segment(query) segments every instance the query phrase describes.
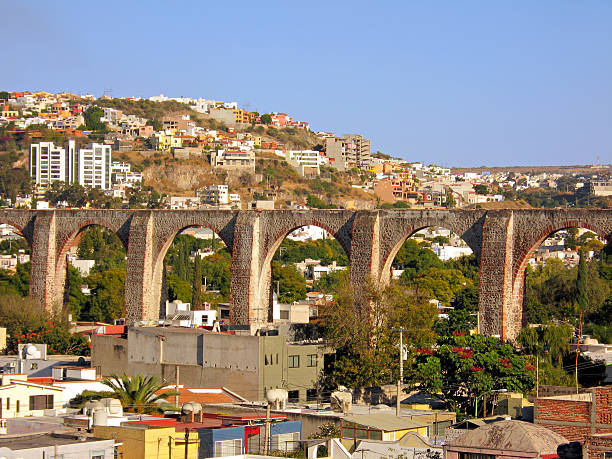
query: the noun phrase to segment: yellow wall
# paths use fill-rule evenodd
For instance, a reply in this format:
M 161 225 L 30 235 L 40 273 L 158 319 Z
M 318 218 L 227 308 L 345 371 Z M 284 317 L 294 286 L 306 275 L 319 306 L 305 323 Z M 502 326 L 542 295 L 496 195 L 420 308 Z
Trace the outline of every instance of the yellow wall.
M 397 431 L 383 432 L 383 441 L 392 441 L 401 439 L 406 433 L 411 432 L 415 432 L 423 436 L 427 437 L 427 428 L 425 425 L 424 427 L 413 429 L 399 430 Z
M 136 459 L 159 459 L 184 458 L 184 432 L 176 432 L 174 427 L 162 428 L 150 428 L 118 427 L 96 426 L 94 429 L 94 436 L 100 438 L 112 439 L 123 444 L 118 450 L 123 453 L 123 458 Z M 197 459 L 197 455 L 199 443 L 198 434 L 191 431 L 188 458 Z
M 9 418 L 13 418 L 31 416 L 40 416 L 44 415 L 44 410 L 29 410 L 30 396 L 47 395 L 53 395 L 53 407 L 58 408 L 63 405 L 62 398 L 62 390 L 18 384 L 13 387 L 6 387 L 0 390 L 0 402 L 2 406 L 0 421 L 0 434 L 6 433 L 5 420 Z M 15 380 L 21 380 L 28 377 L 24 375 L 15 375 Z M 11 384 L 6 380 L 11 377 L 8 375 L 3 378 L 3 384 Z M 19 410 L 17 410 L 17 402 L 19 402 Z

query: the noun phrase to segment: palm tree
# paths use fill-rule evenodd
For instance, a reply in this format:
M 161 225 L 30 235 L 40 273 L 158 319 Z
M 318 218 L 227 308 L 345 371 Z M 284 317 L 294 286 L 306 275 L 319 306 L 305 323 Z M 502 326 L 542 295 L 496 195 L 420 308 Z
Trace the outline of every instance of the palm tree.
M 139 374 L 133 377 L 127 376 L 124 372 L 119 376 L 113 374 L 103 379 L 102 383 L 110 388 L 114 393 L 115 397 L 119 399 L 124 409 L 132 412 L 144 414 L 155 413 L 160 413 L 166 410 L 176 410 L 176 408 L 166 401 L 169 397 L 178 395 L 178 391 L 166 391 L 162 393 L 157 393 L 167 386 L 167 382 L 158 376 L 146 376 Z

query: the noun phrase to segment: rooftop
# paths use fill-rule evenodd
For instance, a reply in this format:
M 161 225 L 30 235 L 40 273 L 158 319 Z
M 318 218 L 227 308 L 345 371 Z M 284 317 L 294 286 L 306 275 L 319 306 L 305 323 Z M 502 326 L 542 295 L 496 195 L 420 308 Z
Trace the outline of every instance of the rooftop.
M 507 451 L 528 452 L 543 454 L 555 454 L 558 446 L 569 442 L 564 437 L 541 426 L 517 420 L 493 422 L 466 433 L 448 443 L 449 449 L 460 447 Z
M 92 437 L 57 434 L 41 433 L 43 434 L 22 434 L 6 436 L 2 436 L 0 439 L 0 447 L 8 448 L 14 451 L 17 450 L 25 450 L 43 447 L 67 445 L 77 443 L 103 441 L 108 441 L 103 439 Z
M 350 415 L 344 417 L 344 421 L 366 426 L 375 429 L 379 429 L 385 431 L 392 431 L 414 429 L 427 426 L 427 422 L 416 421 L 406 417 L 398 417 L 393 414 L 387 413 L 374 413 L 376 414 Z

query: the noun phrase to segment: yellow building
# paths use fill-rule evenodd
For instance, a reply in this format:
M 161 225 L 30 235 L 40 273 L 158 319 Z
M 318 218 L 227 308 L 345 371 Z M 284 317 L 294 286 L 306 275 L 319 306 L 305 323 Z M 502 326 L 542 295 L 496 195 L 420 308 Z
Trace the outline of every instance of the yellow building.
M 152 138 L 153 146 L 154 150 L 169 151 L 173 148 L 182 148 L 182 139 L 173 135 L 159 134 L 154 134 Z
M 176 432 L 175 427 L 156 427 L 135 423 L 125 423 L 121 426 L 95 426 L 93 433 L 96 438 L 113 439 L 122 445 L 117 447 L 119 457 L 127 459 L 168 459 L 185 457 L 185 432 Z M 199 439 L 197 432 L 190 432 L 187 459 L 197 459 L 198 455 Z
M 27 375 L 6 374 L 1 376 L 0 395 L 0 434 L 6 434 L 6 419 L 13 418 L 31 416 L 40 416 L 44 415 L 44 410 L 56 408 L 62 406 L 62 395 L 63 389 L 55 387 L 27 382 Z
M 343 418 L 341 424 L 341 442 L 347 449 L 351 449 L 361 440 L 369 439 L 373 440 L 392 441 L 401 439 L 406 433 L 411 432 L 417 433 L 425 437 L 428 437 L 428 425 L 426 422 L 415 420 L 405 417 L 398 417 L 390 413 L 375 413 L 377 414 L 355 415 L 350 415 Z

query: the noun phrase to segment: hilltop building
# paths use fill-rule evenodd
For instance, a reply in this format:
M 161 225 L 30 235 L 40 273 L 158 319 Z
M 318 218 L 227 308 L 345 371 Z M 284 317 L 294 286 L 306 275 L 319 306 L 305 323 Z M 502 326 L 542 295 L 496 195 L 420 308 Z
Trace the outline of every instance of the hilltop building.
M 357 134 L 345 134 L 342 138 L 331 137 L 325 138 L 326 155 L 329 159 L 330 165 L 340 171 L 344 171 L 356 167 L 362 169 L 366 169 L 370 168 L 372 162 L 370 140 L 365 138 L 361 135 Z
M 75 140 L 69 140 L 66 148 L 60 146 L 56 146 L 53 142 L 42 142 L 30 145 L 30 157 L 29 164 L 30 174 L 34 182 L 45 189 L 55 182 L 74 183 L 77 179 L 77 172 L 75 164 L 76 152 Z

